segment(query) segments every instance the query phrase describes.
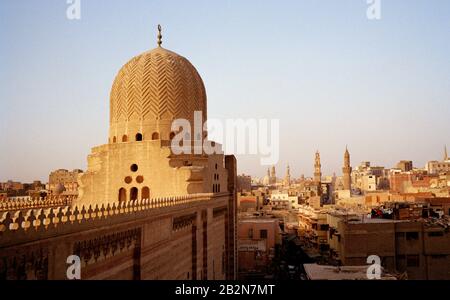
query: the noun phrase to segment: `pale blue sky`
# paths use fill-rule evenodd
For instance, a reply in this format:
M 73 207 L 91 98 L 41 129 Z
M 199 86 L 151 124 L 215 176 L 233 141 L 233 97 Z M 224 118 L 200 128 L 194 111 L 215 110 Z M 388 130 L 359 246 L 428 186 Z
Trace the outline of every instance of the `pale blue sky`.
M 382 0 L 382 20 L 370 21 L 366 18 L 367 0 L 250 1 L 246 0 L 220 1 L 81 0 L 81 21 L 66 20 L 66 0 L 1 0 L 0 8 L 0 182 L 9 179 L 28 181 L 35 179 L 47 180 L 48 172 L 58 168 L 86 168 L 86 157 L 92 147 L 106 142 L 108 128 L 110 87 L 117 72 L 131 57 L 156 46 L 155 27 L 159 23 L 163 24 L 164 46 L 188 58 L 197 68 L 205 83 L 208 96 L 208 116 L 219 118 L 279 118 L 281 127 L 281 158 L 277 167 L 284 174 L 285 164 L 290 163 L 293 176 L 311 175 L 315 149 L 321 150 L 323 172 L 340 174 L 345 144 L 349 146 L 353 166 L 365 159 L 389 167 L 402 159 L 411 159 L 418 167 L 433 159 L 442 159 L 443 144 L 450 145 L 450 6 L 449 0 Z M 263 176 L 266 167 L 260 165 L 258 157 L 240 157 L 238 171 Z

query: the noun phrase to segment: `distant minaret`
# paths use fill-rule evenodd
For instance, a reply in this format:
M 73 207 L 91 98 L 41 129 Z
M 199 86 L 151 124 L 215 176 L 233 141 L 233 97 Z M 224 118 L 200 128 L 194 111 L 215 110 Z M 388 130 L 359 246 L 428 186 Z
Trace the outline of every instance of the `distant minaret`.
M 321 171 L 320 154 L 319 151 L 316 151 L 315 157 L 314 172 L 314 181 L 320 183 L 321 181 L 322 174 Z
M 291 179 L 290 174 L 290 170 L 289 163 L 287 166 L 285 178 L 285 184 L 286 186 L 290 186 Z
M 270 176 L 270 184 L 276 184 L 276 175 L 275 166 L 272 166 Z
M 270 183 L 270 168 L 267 169 L 267 173 L 266 175 L 263 179 L 263 184 L 265 185 L 269 185 Z
M 444 161 L 450 160 L 449 159 L 447 151 L 447 148 L 445 144 L 444 149 Z
M 342 169 L 343 177 L 343 184 L 344 190 L 351 190 L 351 173 L 352 169 L 350 165 L 350 155 L 348 150 L 346 146 L 346 150 L 344 156 L 344 165 Z

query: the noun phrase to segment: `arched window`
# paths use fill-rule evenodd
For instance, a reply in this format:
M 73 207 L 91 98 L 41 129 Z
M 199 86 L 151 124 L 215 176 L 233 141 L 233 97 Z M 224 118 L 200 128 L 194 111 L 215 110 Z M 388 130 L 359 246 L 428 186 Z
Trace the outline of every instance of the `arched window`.
M 122 142 L 127 142 L 128 140 L 128 139 L 127 135 L 123 135 L 122 140 Z
M 141 133 L 137 133 L 135 139 L 137 141 L 142 141 L 143 139 L 143 135 Z
M 118 196 L 118 200 L 119 202 L 123 202 L 126 201 L 126 189 L 124 188 L 120 188 L 119 191 Z
M 141 193 L 141 199 L 149 199 L 150 197 L 150 189 L 147 187 L 143 187 Z
M 117 141 L 117 139 L 115 135 L 113 138 L 113 143 L 116 143 Z
M 220 184 L 218 184 L 218 188 L 217 192 L 220 192 Z
M 159 133 L 158 132 L 154 132 L 152 135 L 152 140 L 158 140 L 159 138 Z
M 136 187 L 132 187 L 134 188 L 131 188 L 130 193 L 130 200 L 132 201 L 137 200 L 138 196 L 138 189 Z

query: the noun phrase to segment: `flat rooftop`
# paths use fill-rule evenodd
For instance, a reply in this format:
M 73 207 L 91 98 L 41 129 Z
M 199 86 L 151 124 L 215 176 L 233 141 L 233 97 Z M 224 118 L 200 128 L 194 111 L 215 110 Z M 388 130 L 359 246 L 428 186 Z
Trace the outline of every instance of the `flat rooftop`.
M 303 264 L 304 268 L 306 272 L 307 277 L 311 280 L 369 280 L 367 277 L 367 272 L 369 265 L 359 266 L 342 266 L 340 267 L 324 265 L 312 264 Z M 396 280 L 396 277 L 389 274 L 383 273 L 380 280 Z
M 247 223 L 269 223 L 278 222 L 279 220 L 275 218 L 270 218 L 264 217 L 266 218 L 261 218 L 255 217 L 257 218 L 252 218 L 238 219 L 238 222 Z
M 373 218 L 366 218 L 368 217 L 357 220 L 349 220 L 348 222 L 349 224 L 353 224 L 372 223 L 394 223 L 407 222 L 411 220 L 397 220 L 391 219 Z

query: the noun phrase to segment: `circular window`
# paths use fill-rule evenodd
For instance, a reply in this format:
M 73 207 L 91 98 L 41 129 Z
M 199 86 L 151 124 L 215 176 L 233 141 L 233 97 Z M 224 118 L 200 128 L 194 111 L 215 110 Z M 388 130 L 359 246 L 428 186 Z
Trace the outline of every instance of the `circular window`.
M 127 176 L 128 177 L 125 177 L 124 181 L 126 182 L 124 183 L 130 184 L 132 181 L 132 177 L 131 176 Z
M 144 181 L 144 177 L 142 176 L 137 176 L 136 180 L 138 184 L 139 183 L 142 183 Z
M 131 165 L 130 169 L 132 172 L 136 172 L 138 169 L 138 165 L 136 164 L 132 164 L 134 165 Z

